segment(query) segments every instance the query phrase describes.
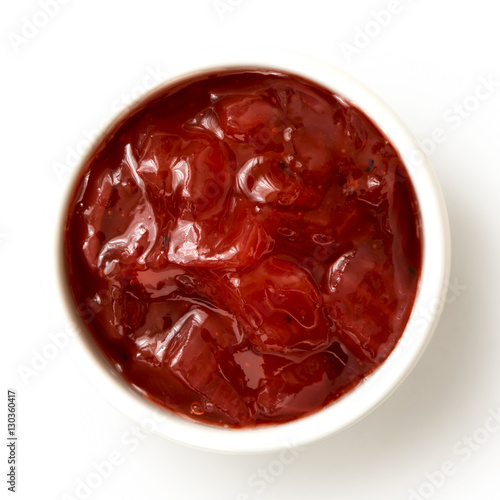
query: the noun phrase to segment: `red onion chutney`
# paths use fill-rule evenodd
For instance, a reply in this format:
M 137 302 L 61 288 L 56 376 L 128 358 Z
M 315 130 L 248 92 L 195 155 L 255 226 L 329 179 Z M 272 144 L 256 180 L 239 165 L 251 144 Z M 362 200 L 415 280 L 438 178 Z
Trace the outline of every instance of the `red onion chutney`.
M 66 269 L 72 294 L 89 331 L 119 373 L 148 400 L 181 416 L 206 423 L 236 428 L 289 421 L 313 413 L 347 393 L 386 359 L 402 335 L 412 309 L 420 276 L 422 248 L 418 207 L 413 189 L 398 152 L 368 117 L 345 99 L 303 78 L 274 71 L 236 70 L 199 75 L 160 90 L 131 110 L 114 125 L 86 160 L 71 197 L 65 228 Z

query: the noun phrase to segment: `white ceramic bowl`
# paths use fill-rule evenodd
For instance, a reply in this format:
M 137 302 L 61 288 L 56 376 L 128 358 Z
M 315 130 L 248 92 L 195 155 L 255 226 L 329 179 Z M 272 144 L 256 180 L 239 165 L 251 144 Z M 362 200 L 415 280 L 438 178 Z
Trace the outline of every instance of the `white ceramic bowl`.
M 363 85 L 345 73 L 327 64 L 309 57 L 285 51 L 238 47 L 214 51 L 201 51 L 172 63 L 176 74 L 162 85 L 209 70 L 236 68 L 256 69 L 263 68 L 280 70 L 302 76 L 319 84 L 344 97 L 367 114 L 386 135 L 401 156 L 409 174 L 420 206 L 423 236 L 423 258 L 420 282 L 411 316 L 401 339 L 386 361 L 373 373 L 348 394 L 312 415 L 289 423 L 265 426 L 247 430 L 236 430 L 196 423 L 162 410 L 140 396 L 117 374 L 84 327 L 70 296 L 66 277 L 61 269 L 61 289 L 66 301 L 68 314 L 76 324 L 78 346 L 74 357 L 85 375 L 112 404 L 143 427 L 173 441 L 206 450 L 230 453 L 251 453 L 268 452 L 307 444 L 343 430 L 365 416 L 389 396 L 408 374 L 423 352 L 436 326 L 444 301 L 449 274 L 450 250 L 449 226 L 443 197 L 434 172 L 416 140 L 407 128 L 387 105 Z M 62 250 L 63 226 L 61 222 L 57 245 Z M 66 214 L 68 197 L 61 209 L 62 216 Z M 65 261 L 59 252 L 59 262 Z

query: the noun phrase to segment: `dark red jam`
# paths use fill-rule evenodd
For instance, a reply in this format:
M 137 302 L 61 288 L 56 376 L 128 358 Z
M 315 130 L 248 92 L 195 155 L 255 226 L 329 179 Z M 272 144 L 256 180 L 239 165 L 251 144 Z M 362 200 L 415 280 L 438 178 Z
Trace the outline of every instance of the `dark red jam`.
M 410 180 L 395 149 L 365 114 L 342 98 L 302 78 L 272 71 L 233 71 L 200 75 L 161 90 L 129 112 L 103 139 L 83 167 L 71 199 L 65 229 L 66 266 L 72 293 L 87 327 L 117 370 L 147 399 L 178 414 L 206 423 L 238 428 L 293 420 L 318 410 L 348 392 L 385 360 L 404 331 L 415 298 L 422 261 L 418 209 Z

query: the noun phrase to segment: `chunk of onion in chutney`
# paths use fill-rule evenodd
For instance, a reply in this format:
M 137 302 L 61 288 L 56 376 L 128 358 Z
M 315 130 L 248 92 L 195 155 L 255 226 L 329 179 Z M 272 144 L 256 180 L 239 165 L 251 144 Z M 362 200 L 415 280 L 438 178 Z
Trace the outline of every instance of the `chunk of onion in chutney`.
M 274 71 L 234 70 L 212 74 L 201 74 L 160 90 L 136 106 L 109 130 L 84 164 L 71 197 L 65 227 L 66 269 L 75 304 L 80 304 L 88 330 L 117 371 L 146 399 L 180 416 L 213 425 L 240 428 L 291 421 L 315 412 L 349 392 L 388 357 L 404 331 L 414 302 L 421 269 L 422 248 L 419 211 L 413 189 L 399 154 L 371 120 L 345 99 L 301 77 Z

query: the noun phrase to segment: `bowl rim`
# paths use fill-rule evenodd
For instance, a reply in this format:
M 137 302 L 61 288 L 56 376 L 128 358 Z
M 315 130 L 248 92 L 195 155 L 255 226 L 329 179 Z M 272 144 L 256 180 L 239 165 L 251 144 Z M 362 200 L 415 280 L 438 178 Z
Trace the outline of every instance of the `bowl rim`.
M 307 55 L 285 50 L 260 47 L 234 46 L 205 50 L 200 50 L 172 61 L 172 74 L 153 89 L 135 99 L 131 106 L 119 113 L 90 146 L 87 153 L 73 173 L 60 211 L 61 217 L 56 237 L 60 286 L 67 314 L 76 327 L 78 347 L 71 352 L 71 356 L 90 383 L 117 409 L 144 428 L 172 441 L 202 450 L 234 454 L 267 453 L 309 444 L 345 429 L 366 416 L 384 401 L 408 375 L 424 351 L 435 329 L 445 301 L 450 269 L 450 229 L 443 196 L 436 176 L 417 140 L 406 126 L 385 102 L 366 86 L 350 75 L 330 64 Z M 155 93 L 180 81 L 198 74 L 234 69 L 276 70 L 301 76 L 338 94 L 363 111 L 384 133 L 401 156 L 413 186 L 420 211 L 423 247 L 421 276 L 411 315 L 402 336 L 389 356 L 377 369 L 350 392 L 315 413 L 287 423 L 271 424 L 250 429 L 232 429 L 199 423 L 163 410 L 144 398 L 119 375 L 91 337 L 77 311 L 70 292 L 64 264 L 64 230 L 68 204 L 81 169 L 101 139 L 134 107 Z

